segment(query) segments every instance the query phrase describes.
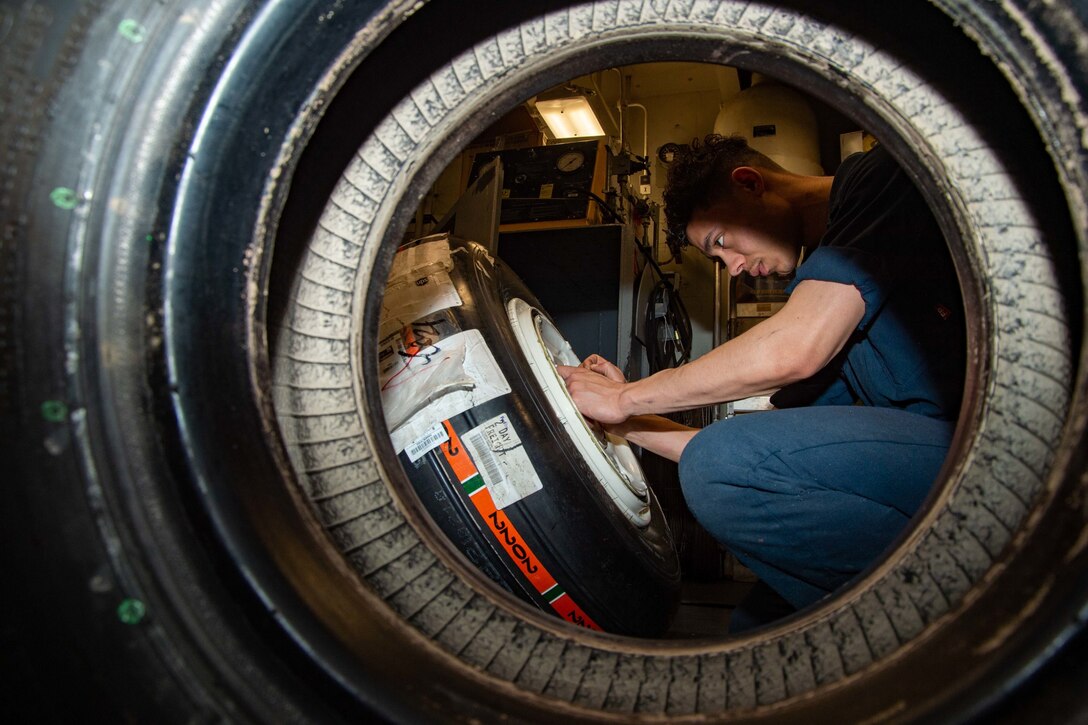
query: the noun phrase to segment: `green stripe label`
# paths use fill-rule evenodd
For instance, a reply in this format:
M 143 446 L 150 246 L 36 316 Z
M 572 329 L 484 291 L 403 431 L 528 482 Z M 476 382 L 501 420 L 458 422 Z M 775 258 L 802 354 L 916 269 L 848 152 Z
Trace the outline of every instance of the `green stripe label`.
M 462 486 L 465 493 L 471 496 L 485 488 L 485 484 L 483 478 L 478 473 L 462 482 Z
M 557 583 L 540 594 L 546 599 L 550 605 L 565 594 L 565 590 Z

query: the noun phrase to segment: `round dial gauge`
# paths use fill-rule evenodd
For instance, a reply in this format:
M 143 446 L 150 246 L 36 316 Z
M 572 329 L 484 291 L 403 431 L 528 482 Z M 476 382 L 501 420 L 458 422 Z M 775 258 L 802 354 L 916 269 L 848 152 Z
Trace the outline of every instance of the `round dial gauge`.
M 585 161 L 585 154 L 580 151 L 569 151 L 560 156 L 556 163 L 556 167 L 560 172 L 567 173 L 573 172 L 581 168 Z

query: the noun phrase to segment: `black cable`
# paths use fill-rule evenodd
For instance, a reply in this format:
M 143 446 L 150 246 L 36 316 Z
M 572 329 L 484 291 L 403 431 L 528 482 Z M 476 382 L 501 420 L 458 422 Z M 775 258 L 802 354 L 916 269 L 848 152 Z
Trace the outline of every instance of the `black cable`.
M 647 310 L 643 344 L 646 352 L 651 374 L 667 368 L 677 367 L 690 359 L 692 334 L 691 321 L 677 291 L 647 245 L 636 237 L 635 244 L 655 272 L 658 280 L 650 296 Z M 624 223 L 623 218 L 608 203 L 593 192 L 585 192 L 592 200 L 617 223 Z
M 609 215 L 614 222 L 622 224 L 626 222 L 625 221 L 620 214 L 611 207 L 608 202 L 592 192 L 585 192 L 589 198 L 596 202 L 601 210 Z
M 647 310 L 644 335 L 644 344 L 646 351 L 650 374 L 669 368 L 675 368 L 690 360 L 692 332 L 691 321 L 677 291 L 666 278 L 661 277 L 651 292 Z
M 674 290 L 667 276 L 654 256 L 648 245 L 636 238 L 635 243 L 647 261 L 654 269 L 659 279 L 667 285 L 670 290 Z
M 636 238 L 634 242 L 656 274 L 658 280 L 650 294 L 647 310 L 642 343 L 646 351 L 650 375 L 663 369 L 676 367 L 690 360 L 692 332 L 691 322 L 677 290 L 654 256 L 651 248 L 642 241 Z

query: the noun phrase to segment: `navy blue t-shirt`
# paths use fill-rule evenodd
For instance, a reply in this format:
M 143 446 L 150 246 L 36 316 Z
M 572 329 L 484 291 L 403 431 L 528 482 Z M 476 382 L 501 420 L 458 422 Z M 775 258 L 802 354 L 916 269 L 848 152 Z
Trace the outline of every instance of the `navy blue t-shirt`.
M 952 261 L 937 222 L 915 186 L 885 149 L 879 145 L 867 153 L 852 155 L 841 164 L 831 188 L 828 227 L 817 248 L 802 262 L 788 291 L 807 278 L 854 285 L 861 292 L 865 305 L 864 316 L 841 354 L 815 378 L 783 389 L 772 402 L 781 407 L 803 404 L 861 404 L 902 409 L 940 419 L 955 420 L 961 400 L 966 359 L 966 341 L 962 297 Z

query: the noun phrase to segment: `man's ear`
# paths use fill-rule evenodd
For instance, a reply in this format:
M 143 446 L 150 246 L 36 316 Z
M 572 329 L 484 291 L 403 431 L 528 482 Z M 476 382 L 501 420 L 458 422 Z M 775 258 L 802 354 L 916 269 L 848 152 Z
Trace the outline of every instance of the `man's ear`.
M 765 188 L 764 179 L 760 171 L 753 167 L 747 166 L 739 166 L 734 169 L 731 174 L 731 178 L 734 183 L 746 191 L 753 194 L 757 197 L 762 195 Z

